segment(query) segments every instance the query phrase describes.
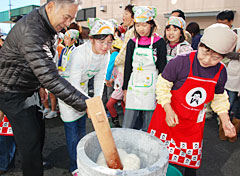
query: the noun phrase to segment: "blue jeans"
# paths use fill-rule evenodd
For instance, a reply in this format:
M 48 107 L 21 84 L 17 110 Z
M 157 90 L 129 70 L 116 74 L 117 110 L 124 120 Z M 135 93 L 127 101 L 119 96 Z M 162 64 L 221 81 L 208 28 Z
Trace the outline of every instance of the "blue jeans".
M 72 172 L 77 169 L 77 145 L 81 138 L 85 136 L 86 132 L 86 115 L 84 115 L 84 116 L 77 120 L 72 122 L 64 122 L 64 126 L 65 130 L 67 147 L 70 159 L 70 172 Z
M 0 170 L 2 171 L 6 171 L 8 170 L 10 165 L 14 162 L 13 159 L 14 161 L 15 149 L 16 149 L 15 144 L 14 137 L 12 136 L 1 136 L 0 134 Z

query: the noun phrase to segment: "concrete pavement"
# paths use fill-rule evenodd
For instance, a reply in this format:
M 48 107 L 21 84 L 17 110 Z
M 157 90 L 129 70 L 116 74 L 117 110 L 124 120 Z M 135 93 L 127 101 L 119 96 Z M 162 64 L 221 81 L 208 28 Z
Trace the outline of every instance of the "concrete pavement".
M 217 121 L 214 119 L 210 119 L 206 121 L 204 134 L 203 151 L 203 157 L 202 164 L 200 168 L 197 172 L 197 176 L 240 176 L 240 137 L 236 143 L 232 143 L 225 141 L 220 141 L 218 138 L 218 130 Z M 44 157 L 54 166 L 52 168 L 44 171 L 44 176 L 71 176 L 68 170 L 69 161 L 66 146 L 64 130 L 63 124 L 59 117 L 50 120 L 46 120 L 46 139 L 43 153 Z M 4 174 L 4 176 L 22 176 L 20 166 L 21 161 L 18 152 L 15 161 L 15 168 L 10 170 L 8 173 Z M 89 119 L 87 119 L 87 133 L 92 132 L 93 128 Z M 120 113 L 120 122 L 122 119 L 123 115 L 124 114 Z M 181 167 L 177 168 L 181 171 L 183 171 Z

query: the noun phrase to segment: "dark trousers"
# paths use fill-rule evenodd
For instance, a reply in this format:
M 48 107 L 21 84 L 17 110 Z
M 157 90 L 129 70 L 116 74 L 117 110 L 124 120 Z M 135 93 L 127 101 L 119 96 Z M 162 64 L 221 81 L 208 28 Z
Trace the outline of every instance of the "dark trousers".
M 196 176 L 196 171 L 198 170 L 191 168 L 185 168 L 184 176 Z
M 235 118 L 240 119 L 240 97 L 238 97 L 238 92 L 231 91 L 227 90 L 227 91 L 229 98 L 230 105 L 230 109 L 229 111 L 231 115 L 231 111 L 233 113 L 233 117 L 237 117 Z
M 6 93 L 0 92 L 0 108 L 3 112 L 8 118 L 10 123 L 11 123 L 14 135 L 15 141 L 21 155 L 22 163 L 23 176 L 43 176 L 42 153 L 43 143 L 44 141 L 45 129 L 40 98 L 38 92 L 26 93 Z

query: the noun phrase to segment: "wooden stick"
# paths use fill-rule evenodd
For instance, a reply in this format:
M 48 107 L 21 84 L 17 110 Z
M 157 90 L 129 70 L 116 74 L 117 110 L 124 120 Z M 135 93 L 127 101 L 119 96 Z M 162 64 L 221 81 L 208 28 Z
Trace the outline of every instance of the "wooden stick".
M 108 120 L 101 98 L 99 96 L 86 100 L 87 107 L 87 111 L 89 118 L 91 118 L 93 125 L 94 128 L 98 139 L 107 164 L 109 168 L 116 169 L 121 169 L 122 171 L 123 167 L 114 141 L 112 134 Z

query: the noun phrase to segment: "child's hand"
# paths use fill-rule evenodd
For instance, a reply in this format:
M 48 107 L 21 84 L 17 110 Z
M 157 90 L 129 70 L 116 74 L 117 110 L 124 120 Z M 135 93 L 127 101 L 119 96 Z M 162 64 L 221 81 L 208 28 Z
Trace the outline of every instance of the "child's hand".
M 40 96 L 42 104 L 43 103 L 44 103 L 48 101 L 48 91 L 44 88 L 40 88 L 39 91 Z
M 112 85 L 111 81 L 107 80 L 105 80 L 106 82 L 106 86 L 108 87 L 112 87 Z
M 164 105 L 164 109 L 166 113 L 166 123 L 167 123 L 169 127 L 173 127 L 177 125 L 178 124 L 179 124 L 178 116 L 176 114 L 173 110 L 170 104 L 171 103 L 168 103 Z
M 174 127 L 178 124 L 179 124 L 178 120 L 178 116 L 176 115 L 174 111 L 172 111 L 167 113 L 166 114 L 166 121 L 169 127 Z
M 235 136 L 236 136 L 236 132 L 235 128 L 231 122 L 230 120 L 227 122 L 223 123 L 223 128 L 225 135 L 226 136 L 231 138 Z
M 222 123 L 223 131 L 224 129 L 225 136 L 230 137 L 230 138 L 236 136 L 236 132 L 235 128 L 232 123 L 231 124 L 230 118 L 228 114 L 229 113 L 222 113 L 218 115 L 220 116 L 219 117 Z
M 114 79 L 110 79 L 110 83 L 113 84 L 114 83 Z

